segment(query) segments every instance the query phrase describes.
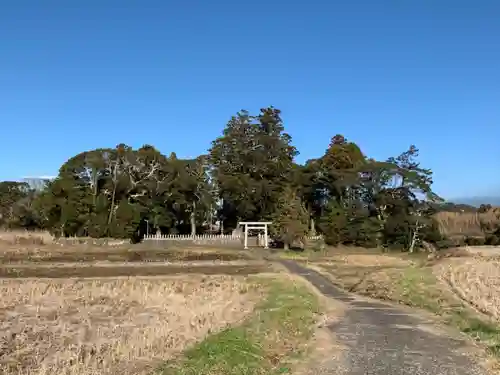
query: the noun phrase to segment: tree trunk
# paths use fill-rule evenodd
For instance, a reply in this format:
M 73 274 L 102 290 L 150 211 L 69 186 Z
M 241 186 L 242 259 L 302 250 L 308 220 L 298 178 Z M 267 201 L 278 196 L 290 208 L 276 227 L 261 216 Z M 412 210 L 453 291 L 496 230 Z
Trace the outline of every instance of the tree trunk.
M 284 250 L 287 251 L 290 249 L 289 243 L 288 241 L 284 241 Z
M 416 243 L 418 239 L 419 224 L 417 220 L 416 225 L 411 239 L 411 243 L 409 248 L 409 252 L 412 253 L 414 252 Z
M 113 188 L 111 204 L 110 210 L 108 218 L 108 226 L 111 224 L 113 212 L 114 212 L 114 208 L 116 196 L 117 184 L 117 178 L 118 170 L 117 172 L 118 165 L 116 164 L 114 169 L 113 172 Z
M 192 207 L 192 211 L 190 216 L 191 230 L 191 236 L 195 236 L 196 234 L 196 216 L 195 218 L 196 210 L 196 204 L 193 200 Z
M 111 224 L 113 212 L 114 212 L 115 201 L 116 193 L 116 183 L 113 188 L 111 204 L 110 210 L 108 218 L 108 226 Z
M 378 209 L 378 213 L 377 217 L 379 221 L 379 229 L 376 236 L 377 245 L 379 248 L 383 248 L 384 242 L 384 234 L 386 221 L 385 210 L 385 206 L 383 207 L 379 207 Z
M 98 189 L 98 183 L 97 172 L 94 171 L 92 177 L 94 189 L 93 192 L 93 205 L 94 213 L 96 210 L 96 204 Z

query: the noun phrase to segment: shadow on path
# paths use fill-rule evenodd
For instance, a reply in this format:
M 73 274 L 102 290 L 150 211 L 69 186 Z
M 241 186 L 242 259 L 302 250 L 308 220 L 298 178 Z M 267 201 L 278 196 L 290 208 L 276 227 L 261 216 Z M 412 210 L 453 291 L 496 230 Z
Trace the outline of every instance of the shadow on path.
M 466 340 L 453 338 L 435 329 L 423 318 L 408 313 L 404 309 L 375 301 L 364 301 L 337 288 L 325 277 L 315 271 L 288 260 L 279 260 L 291 273 L 304 277 L 326 296 L 342 301 L 348 306 L 345 316 L 337 322 L 328 327 L 339 343 L 345 347 L 345 354 L 341 364 L 332 360 L 330 368 L 323 368 L 316 374 L 385 375 L 467 375 L 488 374 L 485 370 L 466 355 L 458 353 L 466 351 L 468 344 Z

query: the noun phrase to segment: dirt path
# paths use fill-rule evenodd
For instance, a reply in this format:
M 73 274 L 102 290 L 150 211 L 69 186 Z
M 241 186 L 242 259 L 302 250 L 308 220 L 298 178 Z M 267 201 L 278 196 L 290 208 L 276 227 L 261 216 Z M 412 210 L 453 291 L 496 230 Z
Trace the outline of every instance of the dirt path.
M 292 261 L 282 260 L 281 264 L 294 274 L 304 277 L 326 296 L 341 301 L 346 304 L 347 311 L 342 319 L 328 326 L 329 331 L 345 349 L 340 359 L 336 358 L 329 361 L 323 361 L 326 365 L 311 370 L 310 375 L 348 374 L 353 375 L 472 375 L 484 375 L 488 373 L 480 365 L 464 354 L 474 352 L 475 348 L 470 346 L 468 342 L 460 337 L 453 337 L 444 330 L 439 329 L 434 322 L 410 313 L 405 309 L 375 301 L 358 298 L 342 291 L 321 275 Z

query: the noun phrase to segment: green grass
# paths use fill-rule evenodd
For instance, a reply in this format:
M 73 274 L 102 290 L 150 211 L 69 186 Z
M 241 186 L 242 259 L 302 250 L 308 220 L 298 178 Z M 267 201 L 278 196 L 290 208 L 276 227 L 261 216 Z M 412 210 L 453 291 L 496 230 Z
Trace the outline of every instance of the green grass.
M 294 362 L 304 354 L 305 345 L 312 336 L 316 314 L 319 310 L 318 298 L 305 287 L 276 280 L 271 282 L 259 279 L 259 283 L 264 285 L 268 291 L 267 298 L 257 308 L 253 316 L 241 326 L 230 328 L 210 336 L 185 352 L 181 358 L 167 363 L 158 370 L 157 374 L 166 375 L 200 375 L 204 374 L 235 375 L 277 374 L 290 373 Z
M 278 254 L 279 258 L 285 259 L 298 260 L 306 260 L 315 255 L 315 254 L 310 251 L 306 250 L 304 251 L 295 251 L 290 250 L 286 251 L 283 251 L 279 253 Z
M 448 305 L 447 300 L 442 298 L 442 292 L 436 287 L 437 283 L 437 280 L 430 270 L 424 268 L 414 267 L 410 267 L 400 273 L 400 277 L 397 281 L 396 279 L 394 296 L 398 299 L 398 302 L 411 306 L 425 309 L 436 314 L 440 315 L 444 307 Z

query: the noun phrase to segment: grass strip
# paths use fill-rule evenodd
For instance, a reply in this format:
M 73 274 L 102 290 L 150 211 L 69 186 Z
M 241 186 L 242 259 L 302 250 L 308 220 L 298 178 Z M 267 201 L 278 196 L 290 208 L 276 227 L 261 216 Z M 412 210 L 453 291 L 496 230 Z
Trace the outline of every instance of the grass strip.
M 317 297 L 304 286 L 292 281 L 258 279 L 258 283 L 267 288 L 267 298 L 259 304 L 253 316 L 246 322 L 240 326 L 226 329 L 207 338 L 186 351 L 182 358 L 168 362 L 158 370 L 157 374 L 164 375 L 201 375 L 206 374 L 237 375 L 276 374 L 290 373 L 294 362 L 305 353 L 308 342 L 312 336 L 317 313 L 319 313 L 319 303 Z

